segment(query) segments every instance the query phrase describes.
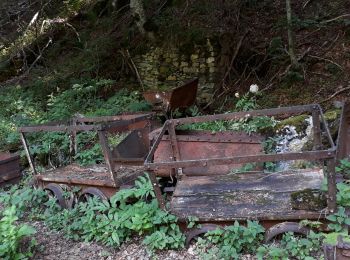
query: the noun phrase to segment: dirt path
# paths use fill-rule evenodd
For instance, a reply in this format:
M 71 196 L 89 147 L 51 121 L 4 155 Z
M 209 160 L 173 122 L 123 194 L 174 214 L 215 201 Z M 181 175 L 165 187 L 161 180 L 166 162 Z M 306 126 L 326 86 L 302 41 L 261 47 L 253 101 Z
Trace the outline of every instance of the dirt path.
M 81 259 L 88 260 L 96 260 L 101 259 L 110 260 L 114 259 L 127 260 L 138 259 L 142 260 L 151 259 L 155 259 L 147 251 L 145 246 L 142 245 L 142 239 L 135 239 L 122 245 L 119 249 L 115 249 L 90 242 L 77 242 L 64 238 L 63 233 L 52 231 L 42 222 L 30 222 L 29 224 L 36 228 L 37 232 L 34 236 L 38 243 L 36 253 L 33 257 L 33 259 L 38 260 L 60 259 L 75 260 Z M 174 250 L 163 251 L 155 255 L 156 258 L 169 260 L 198 259 L 193 252 L 193 246 L 188 249 L 184 249 L 180 251 L 172 251 Z

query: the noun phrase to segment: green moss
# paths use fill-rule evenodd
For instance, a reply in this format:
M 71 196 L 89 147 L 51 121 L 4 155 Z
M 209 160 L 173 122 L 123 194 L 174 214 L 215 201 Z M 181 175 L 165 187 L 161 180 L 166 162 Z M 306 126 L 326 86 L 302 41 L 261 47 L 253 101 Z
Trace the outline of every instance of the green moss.
M 306 190 L 298 191 L 291 193 L 291 204 L 293 209 L 302 210 L 320 210 L 326 207 L 327 204 L 325 195 L 319 191 L 310 189 L 304 189 Z
M 275 128 L 276 130 L 280 130 L 289 125 L 290 126 L 295 126 L 298 133 L 303 131 L 307 128 L 307 124 L 305 120 L 310 116 L 307 115 L 300 115 L 296 116 L 293 116 L 278 122 Z
M 340 117 L 341 110 L 339 109 L 335 109 L 327 111 L 324 115 L 326 121 L 334 121 L 338 118 Z

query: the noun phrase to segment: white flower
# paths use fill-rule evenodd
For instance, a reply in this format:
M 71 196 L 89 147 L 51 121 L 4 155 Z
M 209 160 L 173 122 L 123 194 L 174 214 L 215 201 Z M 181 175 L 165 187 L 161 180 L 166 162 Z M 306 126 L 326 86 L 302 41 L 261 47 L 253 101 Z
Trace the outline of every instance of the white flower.
M 252 84 L 250 87 L 249 91 L 252 93 L 257 93 L 259 90 L 259 88 L 257 84 Z
M 239 93 L 237 91 L 235 94 L 236 99 L 237 98 L 239 98 Z

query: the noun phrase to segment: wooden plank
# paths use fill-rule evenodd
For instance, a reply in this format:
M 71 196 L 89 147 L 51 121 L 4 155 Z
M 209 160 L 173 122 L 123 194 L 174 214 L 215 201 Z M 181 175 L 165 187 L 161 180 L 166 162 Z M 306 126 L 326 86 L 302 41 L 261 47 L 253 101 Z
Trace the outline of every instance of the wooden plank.
M 266 214 L 267 212 L 274 213 L 282 211 L 287 211 L 292 209 L 290 203 L 288 203 L 289 197 L 289 193 L 276 194 L 267 192 L 232 192 L 220 195 L 201 195 L 185 197 L 174 197 L 171 201 L 171 209 L 172 213 L 183 215 L 185 214 L 189 216 L 195 216 L 199 218 L 210 217 L 211 219 L 222 218 L 226 216 L 235 217 L 239 217 L 244 216 L 248 218 L 256 217 L 260 214 Z
M 297 172 L 273 173 L 272 174 L 262 173 L 251 176 L 248 174 L 238 174 L 215 176 L 188 177 L 184 176 L 182 180 L 178 182 L 173 196 L 191 196 L 201 194 L 218 194 L 233 191 L 269 191 L 278 193 L 287 191 L 291 192 L 308 188 L 313 189 L 319 189 L 321 186 L 323 178 L 323 174 L 321 170 L 303 170 L 305 171 Z M 249 176 L 248 179 L 245 175 Z
M 307 189 L 320 189 L 324 177 L 321 170 L 303 170 L 304 171 L 268 174 L 264 173 L 247 174 L 247 177 L 243 174 L 220 176 L 186 177 L 179 181 L 176 187 L 170 203 L 171 209 L 171 213 L 176 215 L 182 219 L 192 216 L 198 217 L 202 221 L 227 221 L 245 219 L 291 219 L 314 218 L 321 215 L 319 211 L 311 211 L 293 210 L 292 208 L 290 196 L 292 192 Z

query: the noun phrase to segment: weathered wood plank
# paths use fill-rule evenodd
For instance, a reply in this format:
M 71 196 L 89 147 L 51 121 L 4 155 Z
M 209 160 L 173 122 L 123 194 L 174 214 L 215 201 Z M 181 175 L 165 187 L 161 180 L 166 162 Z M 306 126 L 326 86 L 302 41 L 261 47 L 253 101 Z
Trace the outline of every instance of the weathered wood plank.
M 321 170 L 304 170 L 304 171 L 269 174 L 263 173 L 229 175 L 223 176 L 184 177 L 177 185 L 170 203 L 172 213 L 183 219 L 193 215 L 203 221 L 219 221 L 247 219 L 291 219 L 314 218 L 320 215 L 319 211 L 292 210 L 290 195 L 292 192 L 307 189 L 320 189 L 324 177 Z
M 280 173 L 276 173 L 268 174 L 264 173 L 249 175 L 251 174 L 240 174 L 217 176 L 184 177 L 177 185 L 173 196 L 189 196 L 205 194 L 210 195 L 220 194 L 222 193 L 234 191 L 260 191 L 283 192 L 291 192 L 306 189 L 319 189 L 321 186 L 323 178 L 323 174 L 321 170 L 306 170 L 308 171 L 303 171 Z

